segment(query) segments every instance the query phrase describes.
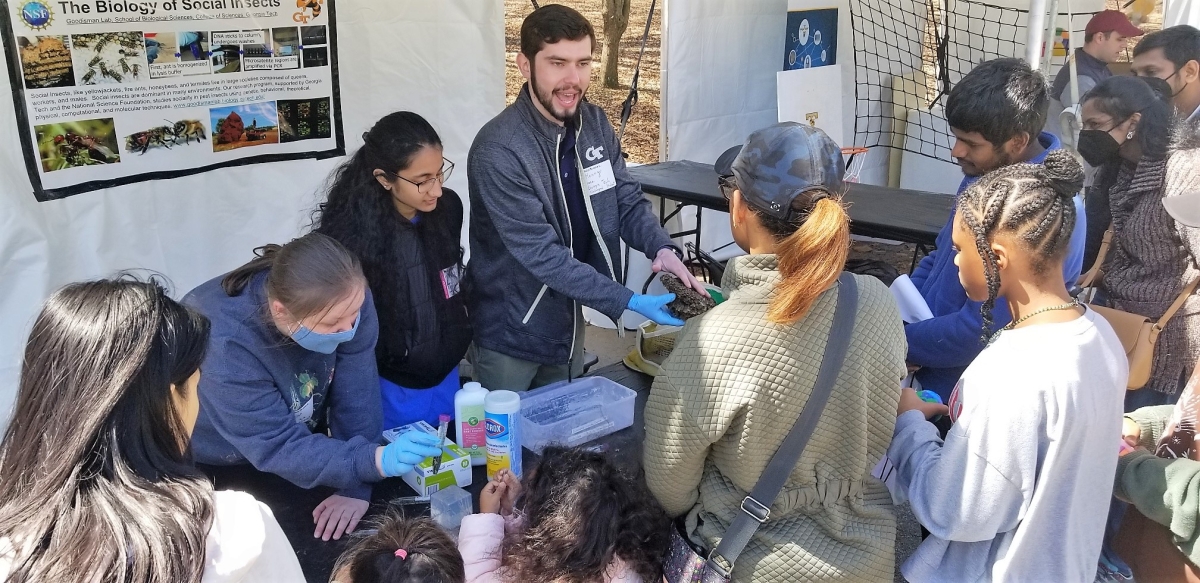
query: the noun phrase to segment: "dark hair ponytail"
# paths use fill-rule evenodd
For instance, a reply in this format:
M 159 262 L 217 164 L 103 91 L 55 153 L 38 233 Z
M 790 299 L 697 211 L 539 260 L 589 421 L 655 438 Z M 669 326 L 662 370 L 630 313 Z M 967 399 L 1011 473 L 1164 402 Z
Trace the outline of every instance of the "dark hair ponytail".
M 222 280 L 222 287 L 228 296 L 232 297 L 239 296 L 244 290 L 253 276 L 258 273 L 271 268 L 281 248 L 279 244 L 269 244 L 255 248 L 253 251 L 255 258 L 243 265 L 228 273 Z
M 226 275 L 221 284 L 228 296 L 239 296 L 255 275 L 263 271 L 269 271 L 266 283 L 267 296 L 282 303 L 293 316 L 302 319 L 320 311 L 353 292 L 360 285 L 366 285 L 359 259 L 335 240 L 321 233 L 311 232 L 284 245 L 270 244 L 255 249 L 256 258 Z
M 991 248 L 991 241 L 996 233 L 1002 231 L 1013 234 L 1031 254 L 1031 262 L 1036 272 L 1043 273 L 1065 257 L 1077 217 L 1073 197 L 1083 186 L 1083 169 L 1067 150 L 1050 150 L 1042 164 L 1015 164 L 992 171 L 970 186 L 958 199 L 957 213 L 974 237 L 978 253 L 983 261 L 988 290 L 988 298 L 981 307 L 983 326 L 981 341 L 986 345 L 991 335 L 994 324 L 992 314 L 1001 284 L 997 259 Z

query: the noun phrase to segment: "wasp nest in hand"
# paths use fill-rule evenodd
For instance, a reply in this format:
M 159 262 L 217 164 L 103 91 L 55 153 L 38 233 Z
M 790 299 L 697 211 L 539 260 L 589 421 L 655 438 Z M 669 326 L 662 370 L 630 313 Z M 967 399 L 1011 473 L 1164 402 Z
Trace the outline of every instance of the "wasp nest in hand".
M 716 306 L 716 302 L 707 295 L 696 291 L 685 285 L 677 276 L 665 272 L 660 278 L 667 291 L 676 295 L 676 299 L 666 306 L 680 319 L 686 320 L 704 313 Z

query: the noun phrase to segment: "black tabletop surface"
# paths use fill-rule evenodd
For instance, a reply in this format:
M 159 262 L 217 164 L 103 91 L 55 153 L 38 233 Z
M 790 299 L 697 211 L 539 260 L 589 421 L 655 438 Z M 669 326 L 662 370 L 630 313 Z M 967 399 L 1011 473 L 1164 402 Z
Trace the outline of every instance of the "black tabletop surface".
M 291 543 L 309 583 L 327 583 L 335 560 L 345 549 L 351 537 L 343 536 L 341 540 L 323 541 L 312 536 L 315 528 L 311 512 L 318 504 L 334 492 L 332 488 L 303 489 L 275 475 L 257 471 L 248 466 L 220 467 L 204 466 L 204 470 L 215 479 L 215 488 L 248 492 L 270 508 Z M 618 363 L 592 372 L 591 375 L 604 376 L 636 391 L 634 422 L 632 426 L 586 444 L 603 448 L 614 462 L 623 467 L 635 471 L 640 468 L 644 433 L 643 413 L 652 380 L 649 376 L 631 371 Z M 377 514 L 398 498 L 415 496 L 415 492 L 398 477 L 378 482 L 373 489 L 372 504 L 367 517 Z M 466 488 L 473 496 L 477 512 L 479 493 L 487 482 L 485 466 L 476 466 L 473 472 L 472 485 Z M 523 456 L 523 468 L 527 472 L 536 467 L 539 457 L 526 449 Z M 429 515 L 428 503 L 404 505 L 406 513 Z
M 921 244 L 933 245 L 937 235 L 947 220 L 954 203 L 954 196 L 920 191 L 854 183 L 850 183 L 844 200 L 849 203 L 853 234 Z M 720 192 L 712 165 L 689 161 L 671 161 L 628 168 L 630 174 L 641 183 L 645 193 L 720 211 L 728 211 L 727 202 Z

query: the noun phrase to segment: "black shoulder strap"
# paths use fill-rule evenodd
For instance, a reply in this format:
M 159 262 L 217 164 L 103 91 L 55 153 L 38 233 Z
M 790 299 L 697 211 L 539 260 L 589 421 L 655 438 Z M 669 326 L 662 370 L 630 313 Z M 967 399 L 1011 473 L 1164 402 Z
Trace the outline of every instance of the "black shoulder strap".
M 858 301 L 857 284 L 852 274 L 844 271 L 839 278 L 839 288 L 836 306 L 825 350 L 813 390 L 803 410 L 788 435 L 775 453 L 750 494 L 742 501 L 741 510 L 720 542 L 708 558 L 708 568 L 727 578 L 737 558 L 747 545 L 759 526 L 769 518 L 770 508 L 785 484 L 818 424 L 822 412 L 830 396 L 847 353 L 854 328 Z M 722 557 L 729 566 L 726 570 L 717 560 Z

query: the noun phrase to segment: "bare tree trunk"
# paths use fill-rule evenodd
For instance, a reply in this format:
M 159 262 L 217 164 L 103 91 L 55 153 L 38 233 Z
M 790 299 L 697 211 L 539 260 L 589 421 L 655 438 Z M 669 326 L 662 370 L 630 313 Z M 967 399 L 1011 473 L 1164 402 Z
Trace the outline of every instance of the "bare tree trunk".
M 619 48 L 620 39 L 628 27 L 631 8 L 631 0 L 604 0 L 603 15 L 603 32 L 604 40 L 601 58 L 604 68 L 603 83 L 606 88 L 619 88 L 618 70 L 620 53 Z

